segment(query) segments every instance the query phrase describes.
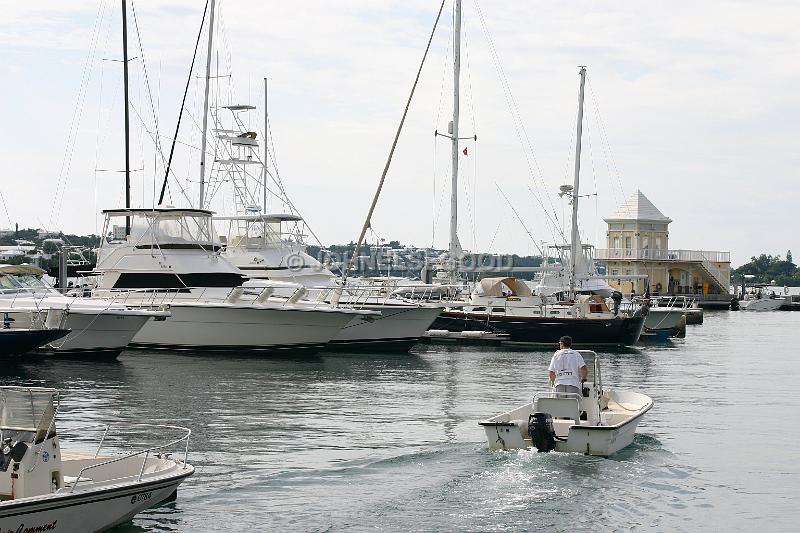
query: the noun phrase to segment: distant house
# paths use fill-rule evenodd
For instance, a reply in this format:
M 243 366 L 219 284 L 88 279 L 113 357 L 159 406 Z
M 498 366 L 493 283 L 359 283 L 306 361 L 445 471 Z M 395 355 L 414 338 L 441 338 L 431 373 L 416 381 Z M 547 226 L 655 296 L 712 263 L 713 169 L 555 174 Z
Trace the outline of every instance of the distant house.
M 39 229 L 38 228 L 37 233 L 38 239 L 44 239 L 50 237 L 56 237 L 58 236 L 60 232 L 51 230 Z
M 643 294 L 648 288 L 651 294 L 692 296 L 705 306 L 728 306 L 730 301 L 730 253 L 724 251 L 669 249 L 669 224 L 673 221 L 661 212 L 640 190 L 630 197 L 616 212 L 604 220 L 608 224 L 607 235 L 607 248 L 596 250 L 595 259 L 604 263 L 610 285 L 627 294 L 633 292 Z M 613 276 L 621 276 L 616 281 Z

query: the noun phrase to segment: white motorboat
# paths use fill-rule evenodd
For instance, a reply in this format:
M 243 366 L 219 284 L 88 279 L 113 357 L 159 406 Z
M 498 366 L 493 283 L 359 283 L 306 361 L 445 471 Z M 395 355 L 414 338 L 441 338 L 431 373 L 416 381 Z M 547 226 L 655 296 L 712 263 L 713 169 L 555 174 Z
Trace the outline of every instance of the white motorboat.
M 55 421 L 59 406 L 59 395 L 55 389 L 0 386 L 0 438 L 2 442 L 0 452 L 0 531 L 23 532 L 63 531 L 70 532 L 92 532 L 101 531 L 126 522 L 140 512 L 174 496 L 180 483 L 193 474 L 194 468 L 186 462 L 190 430 L 173 426 L 148 426 L 181 432 L 180 436 L 162 444 L 117 455 L 100 454 L 106 434 L 102 434 L 100 442 L 93 453 L 67 451 L 62 449 Z M 169 452 L 180 452 L 180 458 L 172 458 Z
M 780 307 L 786 303 L 786 299 L 777 297 L 773 294 L 767 294 L 766 291 L 758 290 L 758 291 L 745 294 L 744 299 L 739 302 L 740 309 L 748 311 L 774 311 L 780 309 Z
M 588 455 L 609 456 L 631 444 L 637 427 L 643 416 L 653 405 L 653 399 L 643 394 L 631 391 L 620 391 L 603 387 L 599 363 L 595 351 L 579 350 L 591 371 L 588 382 L 584 383 L 582 395 L 550 391 L 536 394 L 531 402 L 510 411 L 495 416 L 479 423 L 484 428 L 489 448 L 493 450 L 511 450 L 535 447 L 540 452 L 558 451 L 583 453 Z
M 419 341 L 440 313 L 441 306 L 429 303 L 409 301 L 391 296 L 383 287 L 352 280 L 346 287 L 341 287 L 336 276 L 316 259 L 306 253 L 304 244 L 298 241 L 298 232 L 283 231 L 282 224 L 303 221 L 298 215 L 276 214 L 221 217 L 215 219 L 227 224 L 227 244 L 222 255 L 238 267 L 253 280 L 268 280 L 284 282 L 285 288 L 276 290 L 274 294 L 288 296 L 301 286 L 310 300 L 330 304 L 334 299 L 339 308 L 368 311 L 374 314 L 356 316 L 333 337 L 327 348 L 343 350 L 374 349 L 406 351 Z
M 31 327 L 31 316 L 38 322 L 34 327 L 43 325 L 70 330 L 67 336 L 47 344 L 45 349 L 57 355 L 82 355 L 115 357 L 122 351 L 149 320 L 163 320 L 171 314 L 163 309 L 145 308 L 133 309 L 112 300 L 96 300 L 89 298 L 64 296 L 46 282 L 43 277 L 46 271 L 31 265 L 0 265 L 0 305 L 9 308 L 9 316 L 14 319 L 10 327 L 15 328 Z M 30 313 L 31 306 L 39 313 Z
M 94 274 L 97 278 L 94 296 L 122 300 L 126 306 L 168 306 L 172 315 L 167 321 L 147 323 L 133 339 L 133 345 L 139 347 L 183 349 L 314 352 L 322 348 L 356 317 L 370 317 L 378 314 L 367 310 L 338 308 L 325 302 L 314 302 L 303 299 L 305 291 L 295 290 L 289 298 L 273 297 L 274 287 L 263 286 L 257 294 L 246 294 L 245 277 L 240 270 L 220 256 L 221 244 L 213 228 L 211 211 L 192 209 L 157 208 L 106 210 L 105 234 L 112 237 L 101 244 Z M 127 217 L 130 221 L 130 234 L 119 233 Z

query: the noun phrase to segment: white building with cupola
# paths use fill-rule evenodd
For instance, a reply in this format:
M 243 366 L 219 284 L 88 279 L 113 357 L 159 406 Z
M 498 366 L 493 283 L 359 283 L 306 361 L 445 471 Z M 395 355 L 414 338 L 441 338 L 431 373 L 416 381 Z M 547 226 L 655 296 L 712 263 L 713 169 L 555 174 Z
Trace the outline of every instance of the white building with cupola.
M 730 252 L 670 248 L 669 235 L 669 226 L 673 221 L 662 213 L 641 191 L 637 191 L 620 206 L 616 212 L 604 220 L 607 224 L 607 248 L 596 250 L 595 259 L 606 265 L 606 274 L 610 285 L 626 294 L 642 294 L 648 290 L 653 295 L 681 295 L 694 296 L 703 307 L 727 307 L 730 302 Z

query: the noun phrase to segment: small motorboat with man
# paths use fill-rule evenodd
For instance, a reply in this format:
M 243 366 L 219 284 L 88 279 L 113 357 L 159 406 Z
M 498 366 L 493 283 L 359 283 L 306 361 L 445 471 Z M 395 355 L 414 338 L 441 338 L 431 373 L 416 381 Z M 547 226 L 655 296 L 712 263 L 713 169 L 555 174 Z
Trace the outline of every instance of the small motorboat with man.
M 654 404 L 650 397 L 637 392 L 604 388 L 597 354 L 589 350 L 576 350 L 587 362 L 587 379 L 582 384 L 580 393 L 558 391 L 554 388 L 548 391 L 536 394 L 532 401 L 515 409 L 492 417 L 479 423 L 484 428 L 490 450 L 509 450 L 535 448 L 540 452 L 575 452 L 599 456 L 609 456 L 631 444 L 637 427 L 643 416 Z
M 0 390 L 0 531 L 31 532 L 59 531 L 70 532 L 91 532 L 102 531 L 130 520 L 136 514 L 174 496 L 180 483 L 195 471 L 186 460 L 190 430 L 174 426 L 147 426 L 150 435 L 155 428 L 181 433 L 178 437 L 168 439 L 164 443 L 119 454 L 100 454 L 109 431 L 107 426 L 93 452 L 62 450 L 55 422 L 59 406 L 59 394 L 55 389 L 2 386 Z M 172 458 L 169 452 L 180 451 L 180 458 Z

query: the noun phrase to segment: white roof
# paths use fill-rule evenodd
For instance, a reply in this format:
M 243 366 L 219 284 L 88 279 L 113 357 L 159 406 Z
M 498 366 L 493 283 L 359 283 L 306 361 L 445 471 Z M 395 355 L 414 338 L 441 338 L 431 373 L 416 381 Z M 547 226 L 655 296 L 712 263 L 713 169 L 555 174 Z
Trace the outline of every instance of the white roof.
M 614 214 L 604 219 L 607 222 L 615 220 L 649 221 L 670 223 L 672 220 L 666 216 L 639 190 L 623 203 Z

